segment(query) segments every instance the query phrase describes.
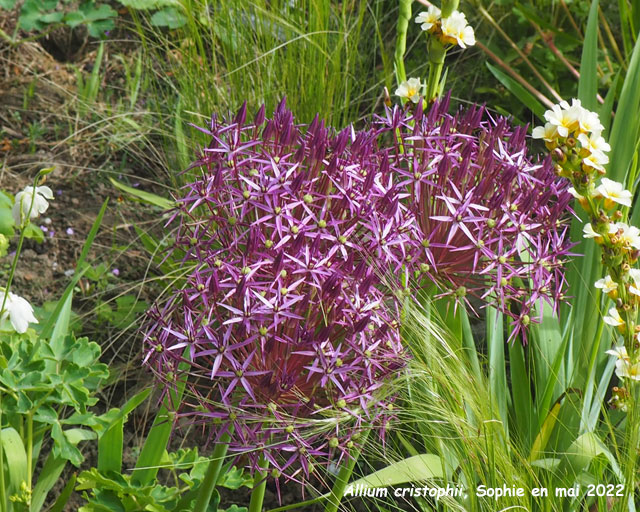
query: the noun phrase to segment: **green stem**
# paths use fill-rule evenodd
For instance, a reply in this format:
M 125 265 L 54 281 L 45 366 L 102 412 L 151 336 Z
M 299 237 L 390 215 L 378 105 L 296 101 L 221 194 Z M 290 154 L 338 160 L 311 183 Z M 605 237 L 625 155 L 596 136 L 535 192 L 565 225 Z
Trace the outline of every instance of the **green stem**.
M 397 32 L 395 52 L 395 67 L 397 84 L 398 85 L 407 80 L 404 64 L 404 55 L 406 51 L 406 39 L 408 26 L 411 16 L 411 4 L 412 0 L 399 0 L 399 6 L 397 26 Z
M 625 431 L 626 450 L 625 479 L 625 495 L 622 504 L 621 510 L 627 510 L 624 506 L 634 499 L 636 486 L 636 481 L 635 474 L 637 470 L 638 447 L 640 430 L 640 385 L 630 379 L 626 379 L 627 386 L 630 392 L 629 409 L 627 417 L 627 423 Z
M 215 448 L 204 478 L 199 490 L 197 500 L 192 512 L 205 512 L 208 507 L 219 476 L 220 471 L 229 446 L 229 442 L 232 434 L 228 432 L 222 435 Z
M 267 472 L 265 471 L 257 471 L 254 477 L 254 485 L 251 496 L 249 507 L 249 512 L 261 512 L 266 488 Z M 264 456 L 261 456 L 259 464 L 260 468 L 265 469 L 268 465 L 268 463 Z
M 304 507 L 318 503 L 325 500 L 329 497 L 329 494 L 324 494 L 324 495 L 308 500 L 301 502 L 296 503 L 271 509 L 267 512 L 283 512 L 294 509 Z
M 370 430 L 366 430 L 362 435 L 360 448 L 354 448 L 349 455 L 349 458 L 341 468 L 337 476 L 332 489 L 327 504 L 325 508 L 325 512 L 338 512 L 338 508 L 343 497 L 348 483 L 358 458 L 365 444 Z

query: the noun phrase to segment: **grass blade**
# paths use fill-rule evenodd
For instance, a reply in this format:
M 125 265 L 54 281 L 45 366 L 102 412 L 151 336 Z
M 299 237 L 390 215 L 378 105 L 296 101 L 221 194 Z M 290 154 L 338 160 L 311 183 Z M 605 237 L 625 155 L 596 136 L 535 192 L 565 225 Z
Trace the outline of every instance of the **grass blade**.
M 598 36 L 597 32 L 598 26 L 598 0 L 593 0 L 590 8 L 584 42 L 580 68 L 580 77 L 578 85 L 578 97 L 585 108 L 592 111 L 597 111 L 597 46 Z

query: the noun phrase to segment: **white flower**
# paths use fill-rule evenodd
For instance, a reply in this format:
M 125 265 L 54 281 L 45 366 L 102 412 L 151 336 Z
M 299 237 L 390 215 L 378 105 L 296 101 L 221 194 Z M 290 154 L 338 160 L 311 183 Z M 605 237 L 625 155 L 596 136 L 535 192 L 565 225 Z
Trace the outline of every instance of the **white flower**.
M 34 186 L 27 186 L 24 190 L 18 193 L 15 197 L 15 202 L 12 211 L 13 217 L 17 226 L 21 227 L 25 225 L 31 207 L 30 219 L 34 219 L 46 211 L 49 205 L 47 199 L 51 200 L 54 196 L 51 190 L 48 186 L 39 186 L 35 188 L 35 198 L 33 194 L 34 190 Z M 33 206 L 30 205 L 33 197 Z
M 605 353 L 614 356 L 617 358 L 615 365 L 616 367 L 616 375 L 620 378 L 628 378 L 633 380 L 640 381 L 640 362 L 636 362 L 635 364 L 631 364 L 630 358 L 625 347 L 623 346 L 617 346 Z
M 473 28 L 467 24 L 466 17 L 462 12 L 455 11 L 447 18 L 443 18 L 441 25 L 443 36 L 455 39 L 458 45 L 462 48 L 475 45 L 475 37 Z
M 441 17 L 441 13 L 440 9 L 432 5 L 433 6 L 429 6 L 427 11 L 419 13 L 415 19 L 415 22 L 421 24 L 421 29 L 424 31 L 428 31 L 439 21 Z
M 573 196 L 574 198 L 579 200 L 584 199 L 584 196 L 580 195 L 575 189 L 574 187 L 569 187 L 567 190 L 567 192 Z
M 603 317 L 604 322 L 612 326 L 620 326 L 624 325 L 624 321 L 622 319 L 620 315 L 615 307 L 610 307 L 609 314 Z
M 594 230 L 591 224 L 592 223 L 587 223 L 583 228 L 583 237 L 586 238 L 596 238 L 602 236 Z
M 608 293 L 612 292 L 616 290 L 618 285 L 615 281 L 614 282 L 609 274 L 604 278 L 600 279 L 596 281 L 594 285 L 596 288 L 601 289 L 604 293 Z
M 597 132 L 590 137 L 583 133 L 578 135 L 578 140 L 582 147 L 588 150 L 592 153 L 596 152 L 603 153 L 610 151 L 611 147 L 606 141 L 600 134 L 601 133 Z
M 420 98 L 420 93 L 422 86 L 422 84 L 419 78 L 409 78 L 408 80 L 401 83 L 395 92 L 397 96 L 411 100 L 413 103 L 417 103 Z
M 0 314 L 0 327 L 4 327 L 8 320 L 15 331 L 22 334 L 26 332 L 29 323 L 39 323 L 33 313 L 33 308 L 26 299 L 9 292 L 6 300 L 5 307 Z M 6 293 L 4 289 L 0 289 L 0 301 L 3 301 Z M 0 302 L 0 308 L 2 303 Z
M 630 208 L 632 201 L 632 193 L 624 189 L 623 185 L 620 183 L 606 178 L 602 178 L 601 183 L 595 190 L 595 192 L 606 199 Z
M 532 133 L 532 137 L 536 139 L 542 139 L 547 142 L 553 142 L 557 137 L 557 130 L 556 125 L 548 122 L 543 126 L 539 126 L 534 128 Z
M 599 171 L 605 171 L 604 164 L 608 163 L 608 157 L 604 153 L 598 152 L 593 152 L 588 156 L 583 159 L 582 163 L 588 167 L 590 167 Z
M 629 292 L 635 295 L 640 296 L 640 269 L 630 269 L 628 273 L 629 273 L 630 281 Z
M 614 356 L 618 358 L 616 359 L 628 361 L 629 357 L 625 346 L 623 345 L 621 346 L 617 346 L 612 349 L 606 351 L 605 353 Z
M 616 234 L 620 242 L 624 245 L 640 250 L 640 230 L 634 226 L 630 226 L 621 222 L 610 225 L 609 234 Z
M 600 121 L 597 113 L 588 110 L 580 106 L 578 119 L 579 123 L 580 129 L 586 132 L 595 132 L 599 135 L 604 128 Z

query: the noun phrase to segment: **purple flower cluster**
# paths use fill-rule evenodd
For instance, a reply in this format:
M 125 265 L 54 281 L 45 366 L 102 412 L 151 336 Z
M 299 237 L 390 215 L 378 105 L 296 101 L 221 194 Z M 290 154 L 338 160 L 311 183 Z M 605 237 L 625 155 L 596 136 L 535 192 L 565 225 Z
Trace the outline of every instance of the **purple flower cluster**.
M 419 106 L 413 114 L 395 107 L 375 122 L 380 137 L 386 135 L 393 140 L 386 152 L 404 201 L 416 220 L 410 237 L 415 241 L 416 253 L 412 253 L 415 273 L 423 283 L 432 283 L 441 295 L 451 295 L 468 303 L 467 296 L 474 296 L 497 307 L 513 319 L 512 338 L 519 334 L 526 343 L 527 327 L 542 310 L 533 308 L 544 299 L 555 308 L 563 296 L 564 279 L 562 261 L 572 246 L 567 237 L 569 204 L 572 199 L 567 181 L 558 179 L 550 159 L 535 161 L 529 157 L 526 145 L 526 127 L 512 127 L 506 118 L 491 119 L 482 107 L 473 107 L 453 115 L 448 114 L 449 100 L 447 96 L 424 114 Z
M 309 126 L 299 126 L 282 102 L 270 120 L 261 108 L 253 122 L 246 122 L 246 106 L 228 123 L 214 118 L 204 132 L 212 140 L 189 170 L 195 177 L 185 188 L 169 224 L 177 225 L 173 256 L 181 260 L 184 282 L 164 303 L 151 309 L 145 335 L 145 362 L 169 390 L 179 379 L 186 379 L 186 399 L 174 406 L 179 416 L 210 427 L 213 440 L 233 431 L 230 449 L 247 454 L 250 467 L 257 470 L 260 458 L 265 458 L 273 475 L 305 480 L 317 464 L 341 460 L 357 443 L 362 430 L 386 424 L 392 399 L 386 385 L 405 363 L 399 333 L 400 288 L 419 287 L 468 303 L 469 295 L 495 305 L 514 319 L 513 335 L 526 340 L 526 326 L 535 319 L 536 305 L 545 299 L 555 306 L 562 297 L 562 258 L 570 251 L 564 221 L 571 197 L 566 184 L 556 178 L 550 161 L 532 161 L 527 153 L 524 128 L 512 128 L 505 119 L 488 119 L 482 107 L 449 116 L 447 98 L 423 114 L 419 105 L 414 113 L 397 108 L 376 119 L 371 129 L 357 132 L 350 127 L 335 135 L 316 118 Z
M 335 135 L 316 118 L 308 127 L 298 126 L 282 102 L 271 119 L 265 119 L 263 106 L 252 123 L 246 123 L 246 106 L 229 122 L 220 122 L 214 117 L 205 132 L 212 139 L 190 170 L 197 176 L 186 188 L 171 222 L 179 222 L 173 255 L 182 254 L 185 283 L 164 305 L 151 309 L 145 337 L 146 363 L 168 388 L 180 377 L 187 377 L 186 400 L 175 407 L 180 415 L 213 427 L 213 439 L 232 428 L 231 450 L 244 451 L 255 469 L 261 454 L 268 461 L 272 474 L 305 480 L 313 469 L 313 464 L 339 460 L 353 448 L 363 428 L 384 427 L 392 398 L 385 396 L 384 383 L 404 365 L 405 356 L 399 343 L 399 301 L 389 290 L 398 286 L 381 286 L 383 280 L 403 274 L 404 250 L 409 244 L 406 209 L 400 204 L 384 154 L 377 151 L 375 132 L 356 132 L 349 128 Z M 188 370 L 181 373 L 179 363 L 188 362 Z

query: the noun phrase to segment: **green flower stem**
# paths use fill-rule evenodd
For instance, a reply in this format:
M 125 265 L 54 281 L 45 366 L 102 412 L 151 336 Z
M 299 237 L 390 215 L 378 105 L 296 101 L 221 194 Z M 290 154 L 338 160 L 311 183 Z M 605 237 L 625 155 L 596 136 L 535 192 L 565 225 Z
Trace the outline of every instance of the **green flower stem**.
M 249 512 L 261 512 L 266 488 L 267 471 L 258 471 L 254 477 L 254 485 L 251 496 L 249 507 Z M 263 455 L 260 458 L 259 464 L 260 468 L 265 469 L 268 467 L 268 462 Z
M 350 454 L 350 458 L 346 461 L 339 471 L 328 499 L 328 503 L 325 508 L 325 512 L 338 512 L 338 508 L 343 497 L 348 483 L 351 477 L 354 468 L 362 449 L 366 443 L 369 432 L 367 429 L 362 436 L 361 441 L 361 447 L 353 449 Z
M 625 449 L 627 461 L 626 461 L 624 474 L 625 494 L 622 504 L 621 510 L 626 510 L 625 505 L 634 500 L 636 485 L 636 477 L 638 454 L 638 444 L 640 441 L 640 385 L 627 378 L 628 384 L 627 388 L 630 393 L 629 407 L 625 432 L 626 449 Z
M 429 74 L 427 83 L 426 102 L 431 102 L 436 99 L 438 95 L 439 85 L 446 55 L 446 49 L 443 44 L 434 37 L 430 37 L 428 49 L 429 61 Z
M 222 435 L 215 448 L 204 478 L 199 490 L 197 500 L 193 512 L 205 512 L 207 509 L 217 482 L 224 459 L 226 455 L 231 437 L 231 431 Z
M 304 507 L 318 503 L 325 500 L 329 497 L 329 494 L 324 494 L 324 495 L 308 500 L 302 502 L 294 503 L 290 505 L 287 505 L 268 510 L 268 512 L 283 512 L 294 509 Z
M 398 85 L 407 80 L 404 64 L 404 55 L 406 51 L 406 41 L 408 26 L 411 16 L 411 6 L 412 0 L 399 0 L 399 8 L 397 24 L 397 33 L 394 60 L 395 58 L 395 64 L 396 80 Z

